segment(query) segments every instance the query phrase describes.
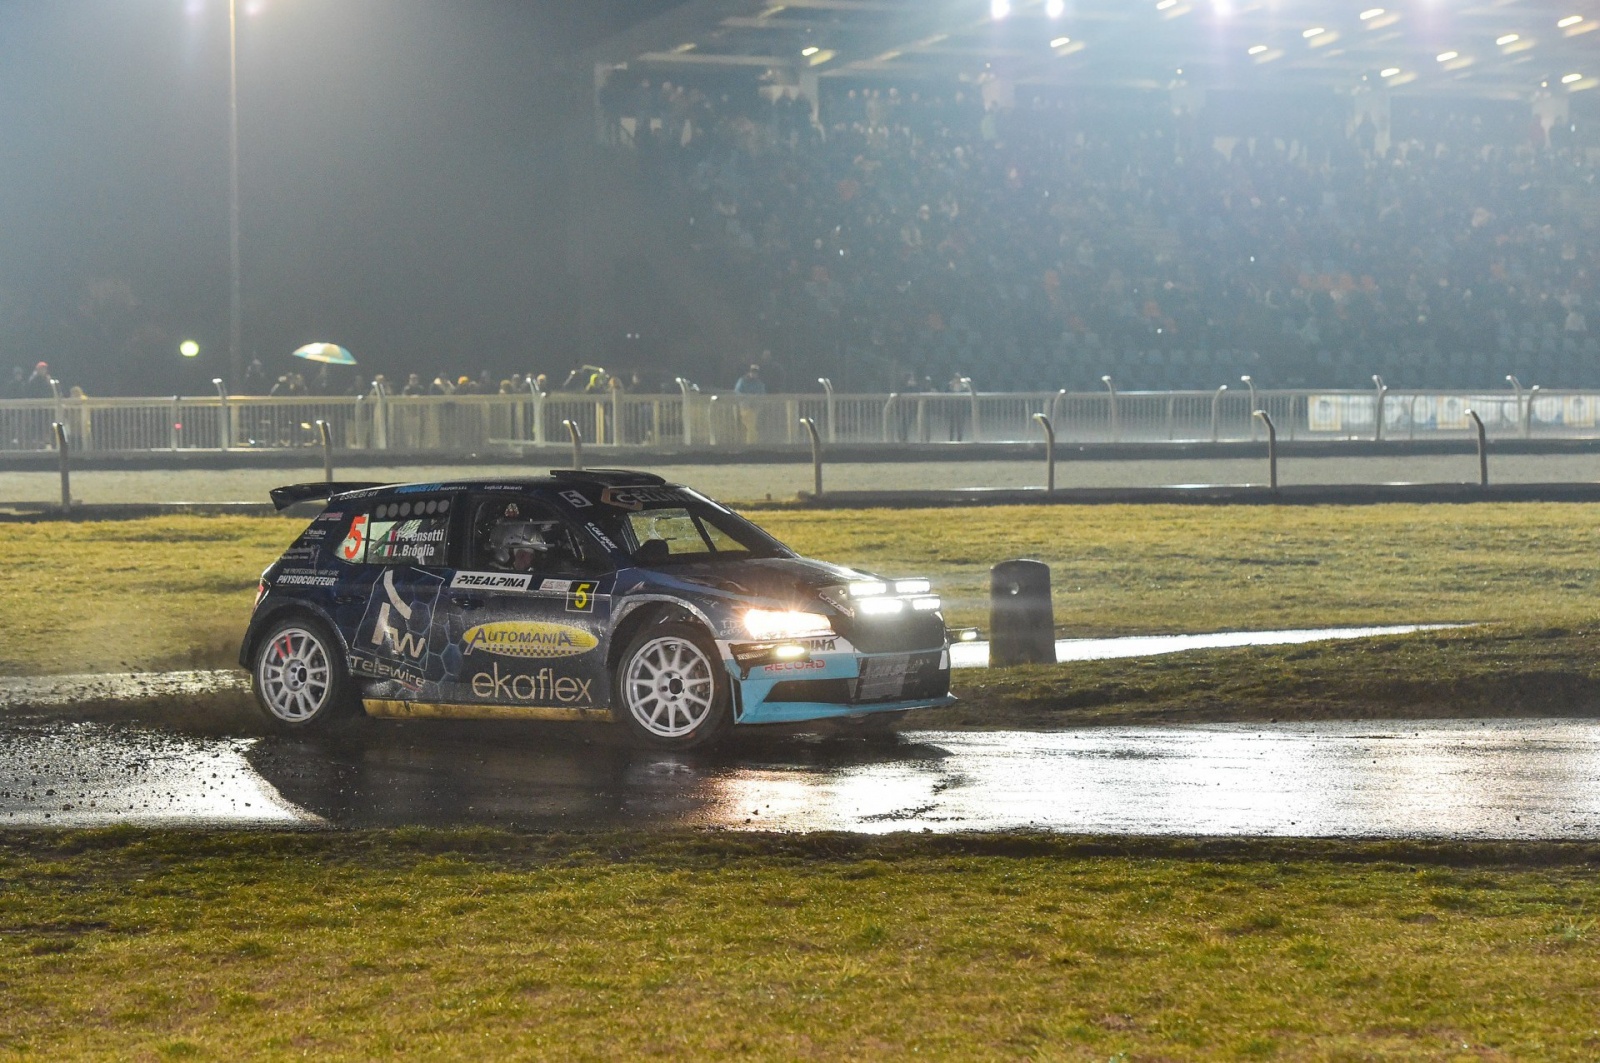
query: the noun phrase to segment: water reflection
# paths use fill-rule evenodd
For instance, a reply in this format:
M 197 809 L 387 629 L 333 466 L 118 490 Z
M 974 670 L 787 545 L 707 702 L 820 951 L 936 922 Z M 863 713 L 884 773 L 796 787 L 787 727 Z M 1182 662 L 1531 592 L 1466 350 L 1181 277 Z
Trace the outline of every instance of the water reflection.
M 762 734 L 704 754 L 659 754 L 626 749 L 611 728 L 492 726 L 420 721 L 360 729 L 338 739 L 195 739 L 93 724 L 10 727 L 0 735 L 0 825 L 173 824 L 323 824 L 341 827 L 486 824 L 535 829 L 580 829 L 622 826 L 865 832 L 1036 829 L 1084 833 L 1503 838 L 1600 838 L 1600 725 L 1583 721 L 1527 720 L 1112 728 L 1066 732 L 911 733 L 885 741 Z

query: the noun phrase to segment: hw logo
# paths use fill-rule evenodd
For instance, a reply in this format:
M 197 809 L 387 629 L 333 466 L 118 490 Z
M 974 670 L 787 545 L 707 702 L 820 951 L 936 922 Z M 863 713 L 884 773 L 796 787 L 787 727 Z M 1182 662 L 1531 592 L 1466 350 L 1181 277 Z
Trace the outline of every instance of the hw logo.
M 394 586 L 392 569 L 386 569 L 382 578 L 382 588 L 388 600 L 380 603 L 379 613 L 370 638 L 371 644 L 416 660 L 425 653 L 426 637 L 414 635 L 404 628 L 395 626 L 391 620 L 391 609 L 407 622 L 412 618 L 413 607 L 401 599 Z
M 396 568 L 385 569 L 369 603 L 356 643 L 370 654 L 418 662 L 425 656 L 434 607 L 443 579 L 432 574 L 411 570 L 402 570 L 402 584 L 397 588 L 395 580 Z

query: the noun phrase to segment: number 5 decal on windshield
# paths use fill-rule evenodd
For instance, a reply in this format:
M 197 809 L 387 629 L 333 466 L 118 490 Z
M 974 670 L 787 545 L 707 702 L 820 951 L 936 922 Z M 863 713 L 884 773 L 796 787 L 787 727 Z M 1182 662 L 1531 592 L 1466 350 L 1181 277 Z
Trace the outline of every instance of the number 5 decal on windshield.
M 365 536 L 368 519 L 367 515 L 358 515 L 353 518 L 349 531 L 339 550 L 339 556 L 345 561 L 356 562 L 361 560 L 365 543 Z
M 567 598 L 566 611 L 573 612 L 592 612 L 596 583 L 592 581 L 574 581 L 570 587 Z

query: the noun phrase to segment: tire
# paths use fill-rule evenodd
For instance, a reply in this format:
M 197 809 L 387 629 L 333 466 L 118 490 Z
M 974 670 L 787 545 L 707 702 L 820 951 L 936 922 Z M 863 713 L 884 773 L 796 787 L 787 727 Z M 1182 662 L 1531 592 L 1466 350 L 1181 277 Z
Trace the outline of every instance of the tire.
M 256 645 L 252 670 L 252 686 L 259 709 L 274 728 L 288 733 L 326 729 L 355 715 L 354 685 L 345 669 L 341 645 L 321 621 L 302 615 L 294 615 L 275 622 Z
M 667 623 L 648 626 L 636 635 L 620 659 L 615 676 L 616 714 L 636 743 L 659 749 L 688 749 L 709 745 L 724 736 L 732 726 L 730 679 L 712 640 L 697 626 L 685 623 Z

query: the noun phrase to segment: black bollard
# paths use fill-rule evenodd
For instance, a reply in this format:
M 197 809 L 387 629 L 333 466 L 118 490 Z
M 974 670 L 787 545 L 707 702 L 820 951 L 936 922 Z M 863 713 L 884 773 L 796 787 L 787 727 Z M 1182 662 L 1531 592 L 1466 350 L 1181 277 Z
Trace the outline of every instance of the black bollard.
M 1018 559 L 997 563 L 991 570 L 990 665 L 997 666 L 1036 663 L 1056 663 L 1049 566 L 1038 561 Z

